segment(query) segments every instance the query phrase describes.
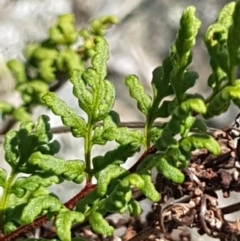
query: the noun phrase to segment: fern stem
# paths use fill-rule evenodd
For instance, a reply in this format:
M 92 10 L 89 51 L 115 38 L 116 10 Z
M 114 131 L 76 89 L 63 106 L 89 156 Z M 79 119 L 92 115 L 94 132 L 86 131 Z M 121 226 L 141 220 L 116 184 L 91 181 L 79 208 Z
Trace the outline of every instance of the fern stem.
M 92 177 L 91 170 L 91 152 L 92 144 L 91 140 L 92 134 L 93 126 L 91 122 L 93 121 L 89 120 L 87 127 L 87 131 L 86 133 L 84 145 L 84 154 L 86 166 L 86 173 L 88 174 L 87 181 L 90 182 L 91 182 Z
M 6 206 L 7 206 L 10 195 L 10 190 L 16 178 L 16 174 L 11 173 L 11 174 L 5 186 L 4 185 L 3 195 L 0 202 L 0 228 L 2 231 L 3 224 L 4 226 L 5 214 Z
M 152 124 L 151 117 L 150 119 L 147 115 L 146 123 L 144 129 L 144 133 L 145 141 L 144 146 L 145 144 L 145 150 L 148 150 L 150 146 L 150 142 L 148 133 L 150 128 Z
M 234 85 L 235 84 L 236 76 L 236 67 L 233 67 L 231 70 L 229 81 L 231 85 Z

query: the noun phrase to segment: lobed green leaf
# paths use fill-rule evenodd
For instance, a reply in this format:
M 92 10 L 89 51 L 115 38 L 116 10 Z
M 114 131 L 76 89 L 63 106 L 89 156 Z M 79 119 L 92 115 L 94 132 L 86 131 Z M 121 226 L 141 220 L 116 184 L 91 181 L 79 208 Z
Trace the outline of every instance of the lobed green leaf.
M 75 20 L 73 14 L 63 14 L 65 15 L 61 15 L 58 19 L 58 22 L 56 26 L 57 27 L 50 28 L 49 33 L 49 35 L 50 41 L 56 44 L 63 44 L 69 45 L 74 43 L 77 41 L 78 33 L 74 26 Z
M 55 225 L 56 224 L 57 233 L 61 241 L 71 241 L 71 228 L 73 223 L 81 223 L 83 222 L 85 218 L 83 214 L 75 211 L 71 211 L 66 209 L 61 209 L 59 213 L 58 214 L 57 213 Z
M 218 142 L 211 136 L 207 134 L 194 134 L 185 138 L 180 141 L 180 145 L 181 147 L 184 151 L 189 152 L 196 149 L 206 149 L 211 153 L 216 156 L 220 154 L 221 152 L 221 150 Z
M 11 71 L 14 77 L 17 81 L 18 83 L 22 83 L 27 81 L 27 79 L 25 67 L 23 63 L 18 60 L 14 59 L 9 61 L 8 61 L 7 65 L 8 67 Z
M 137 201 L 132 198 L 129 203 L 128 205 L 128 209 L 131 216 L 138 216 L 142 213 L 142 209 L 138 201 Z
M 161 198 L 161 194 L 157 191 L 152 181 L 151 175 L 147 174 L 141 174 L 141 177 L 144 182 L 144 185 L 142 189 L 140 189 L 145 196 L 150 200 L 153 202 L 159 202 Z
M 149 95 L 145 94 L 143 86 L 140 84 L 139 80 L 136 76 L 132 75 L 131 76 L 127 76 L 126 79 L 125 84 L 126 82 L 126 86 L 128 86 L 131 97 L 135 99 L 137 102 L 137 106 L 140 111 L 146 116 L 148 115 L 149 110 L 151 106 L 151 99 Z
M 237 80 L 233 86 L 227 86 L 225 87 L 216 94 L 211 100 L 207 106 L 207 113 L 203 116 L 206 118 L 210 118 L 217 115 L 221 115 L 219 114 L 226 112 L 229 107 L 232 99 L 234 101 L 240 100 L 240 80 Z
M 74 95 L 78 98 L 79 102 L 79 106 L 88 114 L 89 119 L 93 124 L 104 119 L 108 114 L 111 110 L 113 106 L 115 98 L 115 90 L 113 86 L 110 82 L 105 79 L 107 72 L 107 68 L 106 63 L 109 57 L 108 52 L 108 45 L 105 39 L 99 37 L 95 39 L 95 54 L 92 59 L 92 67 L 83 72 L 79 71 L 73 73 L 71 80 L 74 85 Z
M 114 230 L 114 228 L 110 226 L 106 220 L 103 217 L 100 213 L 96 212 L 92 212 L 89 217 L 89 222 L 93 230 L 98 234 L 102 234 L 104 236 L 111 236 L 113 234 Z
M 15 194 L 16 196 L 20 198 L 24 196 L 26 193 L 28 191 L 32 193 L 34 192 L 41 187 L 48 187 L 55 183 L 56 184 L 58 184 L 63 181 L 62 179 L 57 176 L 53 175 L 50 173 L 42 173 L 44 174 L 35 175 L 28 177 L 22 177 L 17 179 L 14 184 L 11 188 L 11 192 Z
M 51 173 L 55 175 L 62 176 L 67 180 L 69 180 L 73 181 L 77 183 L 81 183 L 84 180 L 85 176 L 84 169 L 85 171 L 85 165 L 83 161 L 79 160 L 73 160 L 65 161 L 64 159 L 56 158 L 50 155 L 45 155 L 39 152 L 34 152 L 30 157 L 28 161 L 30 164 L 38 166 L 39 168 L 43 170 Z
M 24 209 L 22 214 L 21 219 L 22 224 L 28 224 L 34 221 L 35 218 L 42 214 L 46 211 L 47 211 L 49 215 L 50 213 L 53 214 L 58 212 L 63 208 L 64 208 L 63 204 L 56 198 L 49 195 L 41 195 L 34 198 L 32 198 Z
M 43 96 L 43 100 L 49 108 L 51 108 L 55 115 L 61 116 L 61 118 L 63 122 L 66 126 L 70 127 L 72 132 L 75 137 L 81 137 L 85 136 L 86 130 L 86 124 L 82 117 L 78 116 L 76 112 L 72 109 L 66 105 L 66 103 L 58 98 L 56 94 L 52 93 L 47 93 L 47 94 Z
M 19 157 L 19 152 L 17 147 L 19 142 L 18 137 L 17 131 L 13 130 L 12 130 L 8 132 L 5 137 L 3 147 L 4 145 L 5 155 L 5 159 L 11 167 L 14 167 L 16 165 L 18 157 Z
M 157 170 L 166 178 L 176 183 L 180 184 L 184 182 L 185 177 L 184 175 L 178 168 L 174 167 L 168 163 L 167 158 L 166 160 L 163 156 L 161 159 L 160 157 L 156 165 Z
M 94 133 L 92 139 L 92 143 L 95 144 L 102 145 L 106 144 L 107 141 L 111 141 L 115 139 L 112 139 L 117 128 L 117 125 L 120 121 L 119 115 L 115 112 L 114 111 L 110 111 L 110 113 L 105 117 L 103 121 L 103 125 L 99 126 L 94 129 Z
M 4 114 L 11 114 L 13 112 L 14 108 L 12 105 L 7 102 L 3 101 L 0 101 L 0 111 L 1 115 Z
M 98 181 L 97 191 L 100 196 L 102 196 L 106 194 L 108 185 L 112 179 L 118 178 L 121 176 L 126 175 L 127 171 L 123 168 L 118 165 L 113 164 L 109 164 L 111 165 L 105 166 L 107 167 L 96 174 L 96 177 Z
M 130 144 L 126 144 L 128 145 L 119 145 L 116 149 L 109 151 L 103 156 L 98 156 L 94 157 L 92 161 L 94 169 L 94 172 L 98 172 L 101 170 L 102 170 L 108 166 L 108 165 L 113 164 L 120 165 L 126 162 L 127 159 L 135 154 L 136 150 L 136 148 Z

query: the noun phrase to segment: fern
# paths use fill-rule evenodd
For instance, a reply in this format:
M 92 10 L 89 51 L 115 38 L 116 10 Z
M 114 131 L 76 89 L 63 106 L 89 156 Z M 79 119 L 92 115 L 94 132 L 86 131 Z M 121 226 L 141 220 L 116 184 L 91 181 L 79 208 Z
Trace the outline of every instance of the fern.
M 79 35 L 73 26 L 74 18 L 70 15 L 65 15 L 59 18 L 57 26 L 50 29 L 49 39 L 39 45 L 29 46 L 26 53 L 29 62 L 37 67 L 37 78 L 30 81 L 24 65 L 15 60 L 8 63 L 17 80 L 17 88 L 22 94 L 25 104 L 41 103 L 51 109 L 54 114 L 61 117 L 64 126 L 68 127 L 74 137 L 84 139 L 84 160 L 65 160 L 54 156 L 60 148 L 58 141 L 53 141 L 48 117 L 40 116 L 36 125 L 31 122 L 25 122 L 21 124 L 19 131 L 10 131 L 4 140 L 5 159 L 12 168 L 9 177 L 4 169 L 0 169 L 0 183 L 4 191 L 0 203 L 0 226 L 3 233 L 8 235 L 19 227 L 30 224 L 45 213 L 48 219 L 55 219 L 58 238 L 64 241 L 71 241 L 71 224 L 88 221 L 94 231 L 105 236 L 111 236 L 114 230 L 103 217 L 108 213 L 123 213 L 127 211 L 134 216 L 141 215 L 141 207 L 133 197 L 132 188 L 135 187 L 153 202 L 159 202 L 162 198 L 151 179 L 151 172 L 154 167 L 167 179 L 178 184 L 184 183 L 185 176 L 182 170 L 188 166 L 193 150 L 204 149 L 216 156 L 221 152 L 218 142 L 208 134 L 203 119 L 211 118 L 224 112 L 228 109 L 231 102 L 239 106 L 240 102 L 239 80 L 236 80 L 235 71 L 240 62 L 239 54 L 240 40 L 240 0 L 225 6 L 220 12 L 216 22 L 207 29 L 204 39 L 210 58 L 212 72 L 207 82 L 213 92 L 206 98 L 198 94 L 189 94 L 188 90 L 195 85 L 198 76 L 196 72 L 187 70 L 192 60 L 192 50 L 201 22 L 195 15 L 195 7 L 189 7 L 185 9 L 180 20 L 180 27 L 175 40 L 170 47 L 169 55 L 163 60 L 162 65 L 153 70 L 152 83 L 152 94 L 147 95 L 137 76 L 133 75 L 126 77 L 126 85 L 132 98 L 136 101 L 138 110 L 145 116 L 144 131 L 134 130 L 120 126 L 120 117 L 113 109 L 115 98 L 115 90 L 113 84 L 107 78 L 108 44 L 103 35 L 107 26 L 117 22 L 114 17 L 105 17 L 92 22 L 91 29 L 84 29 L 81 33 L 86 42 L 79 50 L 80 56 L 69 47 L 75 42 Z M 49 92 L 49 84 L 55 80 L 57 71 L 66 71 L 73 86 L 73 94 L 77 98 L 79 106 L 86 114 L 87 119 L 80 116 L 53 92 Z M 81 194 L 74 210 L 74 205 L 62 204 L 57 197 L 49 194 L 47 187 L 54 183 L 60 184 L 64 179 L 78 183 L 87 182 L 86 187 Z M 143 148 L 148 152 L 153 144 L 156 152 L 144 157 L 135 170 L 123 168 L 123 164 Z M 30 113 L 21 108 L 16 109 L 7 103 L 0 102 L 0 107 L 5 114 L 15 115 L 16 110 L 20 112 L 27 118 L 18 117 L 19 121 L 28 119 Z M 93 145 L 104 145 L 109 141 L 115 141 L 115 149 L 107 151 L 103 156 L 92 156 Z M 154 126 L 155 121 L 159 118 L 169 117 L 168 121 L 159 126 Z M 91 57 L 91 66 L 86 68 L 84 60 Z M 92 183 L 94 177 L 97 181 L 96 188 Z M 63 50 L 58 49 L 58 45 L 64 45 Z M 21 178 L 21 173 L 29 175 Z M 171 101 L 165 98 L 171 96 Z

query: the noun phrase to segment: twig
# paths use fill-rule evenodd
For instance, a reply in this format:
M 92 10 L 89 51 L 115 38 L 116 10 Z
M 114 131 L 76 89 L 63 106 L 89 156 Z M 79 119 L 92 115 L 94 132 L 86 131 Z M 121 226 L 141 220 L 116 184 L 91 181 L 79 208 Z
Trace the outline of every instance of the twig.
M 205 233 L 211 236 L 211 231 L 207 226 L 206 222 L 205 221 L 205 217 L 207 210 L 207 206 L 206 208 L 207 204 L 207 194 L 203 194 L 201 201 L 200 211 L 199 216 L 201 225 Z
M 224 215 L 236 212 L 240 210 L 240 202 L 237 202 L 237 203 L 230 205 L 229 205 L 225 207 L 220 208 L 222 212 Z
M 153 146 L 146 150 L 141 156 L 138 160 L 129 170 L 131 173 L 134 173 L 136 170 L 138 166 L 148 155 L 153 154 L 157 152 L 157 149 L 155 145 L 153 145 Z
M 145 122 L 133 121 L 131 122 L 120 122 L 118 125 L 118 127 L 127 127 L 133 129 L 141 129 L 145 127 Z M 51 128 L 51 132 L 54 134 L 59 134 L 63 133 L 70 132 L 70 128 L 69 128 L 65 126 L 58 126 L 60 127 L 55 127 Z M 163 124 L 163 122 L 157 122 L 152 125 L 155 127 L 161 127 Z M 103 123 L 96 123 L 94 126 L 94 128 L 98 127 L 103 125 Z

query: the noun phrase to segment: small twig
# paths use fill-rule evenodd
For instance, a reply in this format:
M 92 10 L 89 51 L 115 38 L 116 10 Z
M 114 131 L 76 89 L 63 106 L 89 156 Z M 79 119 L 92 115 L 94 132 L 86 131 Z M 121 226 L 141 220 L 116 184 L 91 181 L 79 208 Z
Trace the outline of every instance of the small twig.
M 118 127 L 127 127 L 133 129 L 141 129 L 145 127 L 145 123 L 144 122 L 140 122 L 136 121 L 137 122 L 122 122 L 118 124 Z M 55 127 L 51 128 L 51 132 L 54 134 L 61 134 L 70 132 L 70 128 L 66 126 L 57 126 L 59 127 Z M 158 127 L 162 126 L 163 122 L 157 122 L 152 126 L 157 127 Z M 3 143 L 5 136 L 6 135 L 0 135 L 0 144 Z M 103 123 L 96 123 L 94 126 L 94 128 L 98 127 L 103 125 Z
M 205 169 L 210 168 L 216 169 L 218 166 L 226 162 L 231 156 L 231 151 L 228 152 L 223 154 L 208 162 L 204 164 Z
M 170 198 L 166 204 L 162 205 L 159 213 L 159 221 L 160 227 L 164 234 L 165 232 L 166 234 L 166 229 L 164 223 L 164 212 L 166 212 L 174 206 L 179 206 L 179 205 L 183 207 L 184 207 L 183 205 L 191 200 L 191 196 L 190 195 L 186 195 L 178 199 L 174 200 L 171 201 Z
M 92 183 L 87 183 L 84 189 L 80 190 L 82 191 L 80 192 L 71 199 L 64 204 L 68 209 L 72 209 L 76 206 L 77 202 L 86 196 L 91 192 L 95 190 L 96 189 L 96 185 L 90 184 Z
M 129 170 L 131 173 L 134 173 L 136 170 L 139 164 L 149 155 L 157 152 L 157 149 L 155 145 L 152 146 L 144 152 L 138 160 Z
M 141 129 L 145 127 L 145 122 L 133 121 L 131 122 L 120 122 L 118 125 L 118 127 L 127 127 L 133 129 Z M 65 126 L 58 126 L 60 127 L 55 127 L 51 128 L 51 132 L 54 134 L 58 134 L 70 132 L 70 128 L 69 128 Z M 157 127 L 161 127 L 163 124 L 163 122 L 157 122 L 152 126 Z M 98 127 L 103 125 L 103 123 L 96 123 L 94 126 L 94 128 Z
M 200 211 L 199 216 L 201 225 L 205 233 L 211 236 L 211 231 L 207 226 L 206 222 L 205 221 L 205 217 L 207 209 L 207 194 L 203 194 L 201 201 Z
M 222 212 L 224 215 L 236 212 L 240 210 L 240 202 L 237 202 L 237 203 L 230 205 L 220 208 Z
M 188 168 L 185 168 L 184 170 L 188 176 L 189 176 L 192 181 L 196 183 L 201 190 L 203 190 L 203 186 L 202 183 L 198 177 L 192 172 L 190 168 L 186 167 Z

